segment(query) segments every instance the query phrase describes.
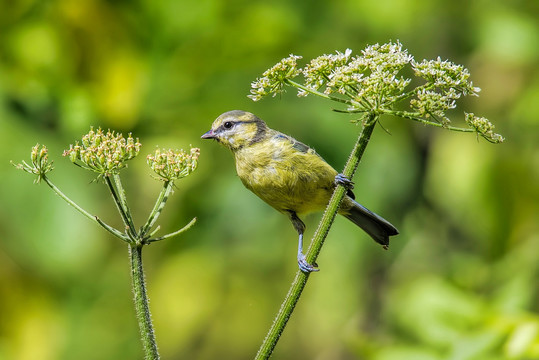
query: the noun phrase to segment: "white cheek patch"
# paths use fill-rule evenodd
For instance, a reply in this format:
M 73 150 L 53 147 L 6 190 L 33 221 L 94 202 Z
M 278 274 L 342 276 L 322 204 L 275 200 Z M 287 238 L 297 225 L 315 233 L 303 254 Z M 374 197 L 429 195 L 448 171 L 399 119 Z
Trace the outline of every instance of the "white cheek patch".
M 233 136 L 229 136 L 231 135 L 227 133 L 224 134 L 224 138 L 229 144 L 233 145 L 235 141 Z

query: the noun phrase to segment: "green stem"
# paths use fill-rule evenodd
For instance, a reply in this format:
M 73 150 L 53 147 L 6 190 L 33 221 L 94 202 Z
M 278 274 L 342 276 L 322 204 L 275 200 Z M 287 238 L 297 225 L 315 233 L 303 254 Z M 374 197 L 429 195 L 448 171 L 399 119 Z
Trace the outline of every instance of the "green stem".
M 126 237 L 115 229 L 98 218 L 98 217 L 91 214 L 82 208 L 77 204 L 73 201 L 66 195 L 48 179 L 48 177 L 44 175 L 42 178 L 49 187 L 60 197 L 80 213 L 89 219 L 96 222 L 112 234 L 116 236 L 125 241 L 127 241 Z
M 475 132 L 475 130 L 470 128 L 464 128 L 456 127 L 436 122 L 429 121 L 422 118 L 417 113 L 413 113 L 405 111 L 392 111 L 388 110 L 383 113 L 391 115 L 408 119 L 422 123 L 426 125 L 434 126 L 443 128 L 448 130 L 462 132 Z
M 145 281 L 142 263 L 142 245 L 133 244 L 129 244 L 129 251 L 131 263 L 131 269 L 133 290 L 136 315 L 139 325 L 146 360 L 155 360 L 159 359 L 159 355 L 151 318 L 148 298 L 146 290 Z
M 116 229 L 105 223 L 97 216 L 94 217 L 98 224 L 99 224 L 113 235 L 126 242 L 129 243 L 132 241 L 131 238 L 122 233 Z
M 127 220 L 127 224 L 130 230 L 133 235 L 137 234 L 133 219 L 127 202 L 127 198 L 119 174 L 113 174 L 112 176 L 119 196 L 120 204 L 122 208 L 125 213 Z
M 157 241 L 161 241 L 178 235 L 186 231 L 192 227 L 195 223 L 197 219 L 195 216 L 187 225 L 186 225 L 182 228 L 172 233 L 164 235 L 160 237 L 154 238 L 149 238 L 148 243 L 156 242 Z M 150 234 L 151 237 L 154 234 Z
M 255 358 L 256 360 L 267 359 L 270 357 L 300 297 L 309 277 L 309 273 L 298 271 L 269 331 L 260 348 Z M 324 213 L 306 254 L 306 258 L 309 263 L 315 263 L 339 208 L 341 202 L 346 192 L 346 188 L 341 185 L 337 185 Z M 343 173 L 348 179 L 352 178 L 358 166 L 376 124 L 377 116 L 369 113 L 364 119 L 364 125 L 362 130 L 345 166 Z
M 330 100 L 342 103 L 349 105 L 353 105 L 353 103 L 349 100 L 333 96 L 330 96 L 324 93 L 315 90 L 289 79 L 286 79 L 286 81 L 289 85 L 300 89 L 311 94 Z
M 73 201 L 49 180 L 47 176 L 43 176 L 42 178 L 46 183 L 53 191 L 70 205 L 83 215 L 91 220 L 96 221 L 95 216 L 86 211 Z
M 129 229 L 129 235 L 134 239 L 138 236 L 135 229 L 130 215 L 129 210 L 126 206 L 125 195 L 121 186 L 117 191 L 116 187 L 112 182 L 109 175 L 104 177 L 104 178 L 113 198 L 122 219 L 127 229 Z M 117 178 L 114 178 L 116 185 L 121 184 Z
M 307 251 L 306 258 L 309 263 L 314 263 L 319 255 L 325 239 L 334 220 L 338 211 L 341 202 L 347 190 L 344 186 L 340 185 L 336 188 L 324 213 L 310 245 Z M 352 179 L 356 171 L 376 124 L 377 116 L 370 114 L 365 117 L 365 122 L 363 128 L 347 161 L 344 168 L 343 173 L 348 179 Z
M 146 223 L 142 228 L 140 232 L 140 237 L 144 238 L 154 225 L 162 211 L 172 191 L 174 184 L 172 181 L 165 182 L 156 202 L 150 214 Z

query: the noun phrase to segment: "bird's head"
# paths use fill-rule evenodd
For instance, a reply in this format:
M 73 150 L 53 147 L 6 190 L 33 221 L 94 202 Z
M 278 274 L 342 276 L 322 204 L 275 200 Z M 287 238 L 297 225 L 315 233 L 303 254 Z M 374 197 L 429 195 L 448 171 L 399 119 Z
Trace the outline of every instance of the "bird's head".
M 263 139 L 267 132 L 268 128 L 264 121 L 260 119 L 251 113 L 239 110 L 234 110 L 222 114 L 214 121 L 210 130 L 201 136 L 202 139 L 214 139 L 225 146 L 234 151 L 253 144 Z

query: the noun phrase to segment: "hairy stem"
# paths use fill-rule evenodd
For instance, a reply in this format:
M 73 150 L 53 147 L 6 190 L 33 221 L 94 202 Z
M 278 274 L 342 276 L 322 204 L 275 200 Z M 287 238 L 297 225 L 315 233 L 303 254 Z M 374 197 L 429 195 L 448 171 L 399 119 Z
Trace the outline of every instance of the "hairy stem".
M 131 269 L 133 290 L 136 315 L 139 325 L 146 360 L 155 360 L 159 359 L 159 355 L 151 318 L 149 307 L 149 302 L 147 294 L 142 263 L 142 245 L 133 244 L 129 244 L 129 251 L 131 263 Z
M 298 271 L 269 331 L 260 348 L 255 358 L 256 360 L 268 359 L 271 355 L 289 319 L 292 314 L 306 284 L 310 274 Z M 346 188 L 338 184 L 324 213 L 306 254 L 306 258 L 309 263 L 315 263 L 339 208 L 341 202 L 346 192 Z M 369 113 L 364 119 L 364 125 L 362 130 L 345 166 L 343 173 L 348 179 L 352 178 L 358 166 L 376 124 L 377 116 Z

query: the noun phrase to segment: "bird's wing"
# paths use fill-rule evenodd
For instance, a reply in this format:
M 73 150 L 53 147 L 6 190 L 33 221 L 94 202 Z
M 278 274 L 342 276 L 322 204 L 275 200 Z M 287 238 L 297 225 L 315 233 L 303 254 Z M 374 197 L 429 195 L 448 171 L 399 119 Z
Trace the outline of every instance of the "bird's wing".
M 300 152 L 305 153 L 309 153 L 313 154 L 317 156 L 325 162 L 325 160 L 313 149 L 307 145 L 291 137 L 281 133 L 277 134 L 275 137 L 291 143 L 293 148 Z M 355 195 L 351 189 L 347 189 L 347 190 L 346 194 L 351 198 L 355 200 Z
M 292 147 L 297 150 L 303 153 L 307 153 L 308 152 L 313 153 L 317 153 L 313 149 L 306 145 L 294 139 L 290 139 L 292 142 Z
M 319 156 L 315 151 L 315 150 L 304 144 L 291 137 L 281 133 L 279 133 L 274 136 L 274 138 L 281 140 L 279 141 L 285 141 L 290 143 L 294 149 L 300 152 L 305 153 L 311 153 L 315 154 Z

